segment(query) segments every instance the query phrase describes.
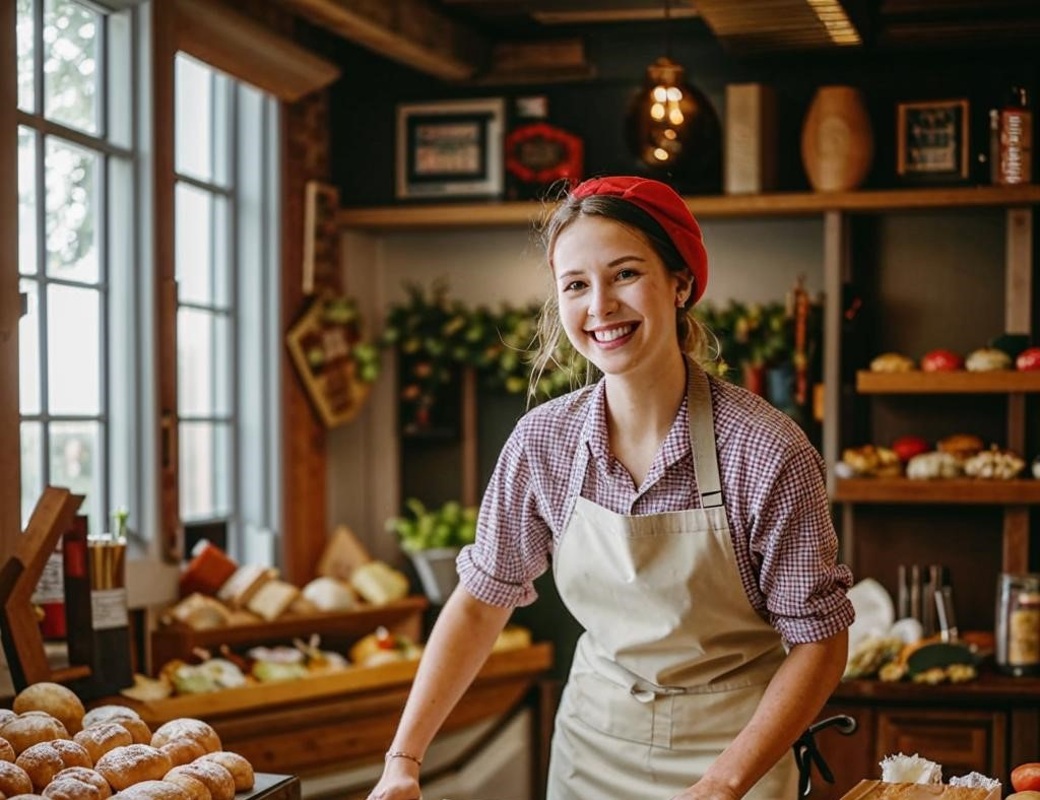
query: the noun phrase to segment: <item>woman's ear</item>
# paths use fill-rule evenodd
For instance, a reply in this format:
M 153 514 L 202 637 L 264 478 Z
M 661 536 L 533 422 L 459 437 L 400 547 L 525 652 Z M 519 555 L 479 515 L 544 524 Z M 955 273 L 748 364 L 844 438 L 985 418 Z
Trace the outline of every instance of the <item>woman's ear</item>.
M 676 298 L 675 303 L 677 308 L 682 308 L 686 306 L 692 294 L 694 280 L 692 274 L 686 272 L 684 273 L 675 273 L 676 283 Z

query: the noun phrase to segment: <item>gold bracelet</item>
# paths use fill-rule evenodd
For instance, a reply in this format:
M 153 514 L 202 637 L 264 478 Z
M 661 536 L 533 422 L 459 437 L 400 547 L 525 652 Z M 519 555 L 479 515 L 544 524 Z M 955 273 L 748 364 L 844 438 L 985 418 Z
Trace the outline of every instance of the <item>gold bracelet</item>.
M 394 758 L 403 758 L 412 761 L 421 767 L 422 763 L 422 759 L 404 751 L 396 750 L 388 750 L 385 755 L 385 761 L 388 761 Z

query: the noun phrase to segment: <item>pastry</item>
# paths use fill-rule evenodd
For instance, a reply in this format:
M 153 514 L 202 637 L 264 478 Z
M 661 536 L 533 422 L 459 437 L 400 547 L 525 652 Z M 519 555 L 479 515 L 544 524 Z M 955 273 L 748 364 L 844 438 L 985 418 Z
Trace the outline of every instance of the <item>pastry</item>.
M 891 373 L 899 373 L 912 371 L 917 368 L 913 360 L 906 356 L 898 353 L 890 352 L 886 352 L 875 357 L 870 364 L 870 370 L 874 372 Z
M 100 722 L 113 722 L 125 728 L 132 735 L 134 744 L 150 744 L 152 732 L 149 727 L 135 710 L 126 706 L 111 704 L 96 707 L 85 714 L 83 720 L 83 728 L 89 727 Z
M 188 775 L 197 779 L 204 783 L 209 790 L 213 800 L 233 800 L 235 793 L 235 782 L 230 772 L 223 766 L 215 762 L 200 759 L 191 763 L 173 768 L 170 773 L 177 775 Z
M 981 348 L 969 353 L 965 360 L 965 366 L 967 370 L 976 372 L 983 371 L 1005 370 L 1010 368 L 1012 363 L 1009 355 L 1002 350 L 994 348 Z
M 172 767 L 169 757 L 158 749 L 145 744 L 134 744 L 116 748 L 102 756 L 95 767 L 100 774 L 105 777 L 113 788 L 120 791 L 134 784 L 149 780 L 160 780 Z
M 70 740 L 54 740 L 33 745 L 19 754 L 15 764 L 23 769 L 30 778 L 34 790 L 40 792 L 49 784 L 56 774 L 69 767 L 77 766 L 86 767 L 93 766 L 86 749 Z
M 181 787 L 174 783 L 162 780 L 151 779 L 137 783 L 119 792 L 116 796 L 122 800 L 189 800 L 189 795 Z
M 171 770 L 162 780 L 174 783 L 181 787 L 188 795 L 191 800 L 212 800 L 212 796 L 208 787 L 198 778 L 185 773 L 177 773 Z
M 193 761 L 207 752 L 201 743 L 193 739 L 185 738 L 175 738 L 161 745 L 159 749 L 168 755 L 174 767 Z
M 78 780 L 82 782 L 89 783 L 96 786 L 101 793 L 103 800 L 111 795 L 111 788 L 106 779 L 99 773 L 95 769 L 82 767 L 68 767 L 55 775 L 53 781 L 66 778 Z
M 204 755 L 199 760 L 213 761 L 225 767 L 230 773 L 234 779 L 236 792 L 252 790 L 255 780 L 254 770 L 248 759 L 238 753 L 227 751 L 219 751 Z
M 74 735 L 73 740 L 84 747 L 91 756 L 92 763 L 96 763 L 102 755 L 116 747 L 125 746 L 134 743 L 132 735 L 122 726 L 113 722 L 95 724 L 84 729 Z
M 55 718 L 44 712 L 27 712 L 8 722 L 0 729 L 0 736 L 8 741 L 17 755 L 36 744 L 57 739 L 68 739 L 69 735 L 63 724 Z
M 962 433 L 949 436 L 939 440 L 936 444 L 936 448 L 939 452 L 948 453 L 962 461 L 967 459 L 984 449 L 985 444 L 981 438 L 975 435 Z
M 15 763 L 5 761 L 0 763 L 0 793 L 7 797 L 19 794 L 24 794 L 33 792 L 32 781 L 24 769 Z
M 83 704 L 75 693 L 63 685 L 52 682 L 39 682 L 29 686 L 16 695 L 12 704 L 13 711 L 20 714 L 30 711 L 44 711 L 61 721 L 68 733 L 73 734 L 80 730 L 85 712 Z
M 16 754 L 12 745 L 5 739 L 0 736 L 0 761 L 14 762 L 16 758 Z
M 102 795 L 100 789 L 95 785 L 70 777 L 59 778 L 55 776 L 43 790 L 41 795 L 52 800 L 103 800 L 110 796 L 110 792 L 106 795 Z
M 176 739 L 189 739 L 199 744 L 205 752 L 212 752 L 222 749 L 221 741 L 213 728 L 206 722 L 192 718 L 178 718 L 164 723 L 154 732 L 151 743 L 153 747 L 161 747 L 165 744 Z

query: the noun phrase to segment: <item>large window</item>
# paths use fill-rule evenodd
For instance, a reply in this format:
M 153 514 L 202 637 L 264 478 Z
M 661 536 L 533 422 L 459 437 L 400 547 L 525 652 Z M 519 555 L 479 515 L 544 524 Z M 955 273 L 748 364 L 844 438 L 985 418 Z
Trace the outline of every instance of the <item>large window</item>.
M 261 563 L 275 561 L 280 502 L 278 372 L 280 350 L 277 259 L 279 254 L 278 101 L 181 53 L 175 58 L 173 117 L 166 121 L 175 139 L 174 218 L 177 291 L 176 352 L 164 352 L 159 330 L 167 307 L 155 301 L 159 271 L 153 258 L 152 126 L 165 124 L 152 115 L 146 27 L 151 16 L 148 2 L 118 13 L 105 13 L 87 0 L 17 0 L 19 281 L 28 308 L 19 325 L 22 526 L 46 484 L 65 486 L 82 495 L 91 533 L 106 531 L 114 509 L 128 508 L 131 528 L 143 545 L 158 535 L 160 410 L 156 387 L 164 376 L 177 375 L 177 464 L 181 521 L 226 524 L 231 555 Z
M 132 503 L 129 457 L 113 425 L 135 425 L 133 417 L 114 422 L 113 409 L 126 407 L 133 384 L 126 338 L 131 336 L 126 309 L 131 303 L 136 224 L 134 196 L 133 92 L 129 83 L 133 21 L 130 14 L 105 15 L 70 0 L 17 0 L 18 85 L 19 259 L 20 289 L 27 299 L 27 311 L 19 325 L 22 517 L 23 527 L 45 484 L 66 486 L 86 497 L 81 508 L 94 532 L 104 530 L 112 506 Z
M 274 165 L 277 104 L 273 99 L 184 54 L 177 55 L 175 72 L 176 270 L 178 290 L 177 335 L 180 490 L 180 512 L 185 523 L 226 523 L 232 552 L 266 564 L 273 559 L 271 530 L 279 512 L 276 425 L 278 344 L 273 335 L 278 317 L 276 276 L 278 195 Z

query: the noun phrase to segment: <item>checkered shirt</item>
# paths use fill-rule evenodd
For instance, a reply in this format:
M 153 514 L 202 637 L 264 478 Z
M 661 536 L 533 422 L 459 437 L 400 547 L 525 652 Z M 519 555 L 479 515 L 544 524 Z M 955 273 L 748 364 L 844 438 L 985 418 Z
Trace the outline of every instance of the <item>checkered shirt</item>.
M 688 431 L 688 401 L 683 402 L 642 486 L 637 488 L 628 472 L 609 452 L 604 386 L 603 381 L 534 408 L 519 421 L 503 449 L 481 505 L 476 543 L 463 549 L 457 561 L 461 584 L 478 599 L 503 608 L 527 605 L 537 598 L 532 582 L 547 569 L 573 506 L 567 487 L 579 447 L 588 447 L 589 456 L 582 496 L 618 514 L 640 515 L 676 512 L 700 507 Z M 852 582 L 851 570 L 837 563 L 837 542 L 825 487 L 823 459 L 792 420 L 756 395 L 709 376 L 720 474 L 732 541 L 743 586 L 752 607 L 791 644 L 818 641 L 847 628 L 855 616 L 846 592 Z

